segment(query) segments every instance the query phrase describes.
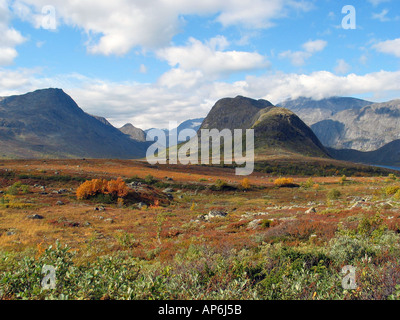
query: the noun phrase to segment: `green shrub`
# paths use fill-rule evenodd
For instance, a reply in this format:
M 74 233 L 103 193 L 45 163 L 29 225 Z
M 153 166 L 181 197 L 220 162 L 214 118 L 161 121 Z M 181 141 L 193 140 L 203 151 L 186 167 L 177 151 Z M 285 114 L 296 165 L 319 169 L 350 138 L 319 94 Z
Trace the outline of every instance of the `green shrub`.
M 400 189 L 400 186 L 389 186 L 385 188 L 384 189 L 384 193 L 387 195 L 393 195 L 397 193 Z
M 220 179 L 217 179 L 214 184 L 209 188 L 214 191 L 231 190 L 236 189 L 232 186 L 228 185 L 228 183 L 227 182 Z
M 358 230 L 358 234 L 363 235 L 369 237 L 381 237 L 384 231 L 387 230 L 387 226 L 383 223 L 383 221 L 382 217 L 378 214 L 370 218 L 365 215 L 359 224 L 357 230 Z
M 265 229 L 270 227 L 273 222 L 272 220 L 266 219 L 267 220 L 263 220 L 261 223 L 261 227 Z
M 156 182 L 156 179 L 150 174 L 149 174 L 145 176 L 144 181 L 145 183 L 150 185 Z
M 332 259 L 343 265 L 346 264 L 352 264 L 356 260 L 362 259 L 365 255 L 372 257 L 376 255 L 376 251 L 368 239 L 364 237 L 358 235 L 353 237 L 341 235 L 332 239 L 329 244 L 329 254 Z
M 302 185 L 306 188 L 312 188 L 314 186 L 314 182 L 312 178 L 311 177 Z
M 341 196 L 341 192 L 339 190 L 335 189 L 331 189 L 328 193 L 327 195 L 327 199 L 330 200 L 336 200 L 340 198 Z
M 30 187 L 28 185 L 24 185 L 19 181 L 17 182 L 16 182 L 11 186 L 7 188 L 6 194 L 13 195 L 18 195 L 20 191 L 21 192 L 24 194 L 30 193 L 29 192 Z
M 339 184 L 344 184 L 347 180 L 347 179 L 346 175 L 343 175 L 339 180 Z

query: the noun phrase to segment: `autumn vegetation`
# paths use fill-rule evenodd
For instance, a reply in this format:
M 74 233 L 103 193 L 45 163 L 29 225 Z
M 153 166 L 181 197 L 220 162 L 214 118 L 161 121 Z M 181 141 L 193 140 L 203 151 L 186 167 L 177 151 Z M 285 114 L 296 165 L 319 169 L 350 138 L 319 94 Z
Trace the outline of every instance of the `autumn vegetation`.
M 45 161 L 2 161 L 0 165 L 0 299 L 12 300 L 23 299 L 212 299 L 252 299 L 357 300 L 400 300 L 400 179 L 391 171 L 377 176 L 368 172 L 355 176 L 329 167 L 330 176 L 269 174 L 259 171 L 246 178 L 236 176 L 233 169 L 196 166 L 151 166 L 142 162 L 115 160 L 49 160 Z M 57 285 L 55 290 L 43 290 L 41 285 L 43 265 L 51 265 L 57 268 Z M 356 290 L 347 290 L 342 287 L 342 268 L 345 264 L 356 267 Z M 224 216 L 204 219 L 211 211 L 228 213 Z M 291 163 L 290 170 L 297 165 Z
M 128 195 L 128 189 L 125 182 L 121 178 L 116 179 L 108 181 L 104 179 L 93 179 L 89 181 L 85 181 L 84 183 L 79 186 L 76 192 L 77 198 L 79 200 L 88 199 L 97 195 L 101 194 L 105 194 L 110 195 L 114 198 L 122 198 Z

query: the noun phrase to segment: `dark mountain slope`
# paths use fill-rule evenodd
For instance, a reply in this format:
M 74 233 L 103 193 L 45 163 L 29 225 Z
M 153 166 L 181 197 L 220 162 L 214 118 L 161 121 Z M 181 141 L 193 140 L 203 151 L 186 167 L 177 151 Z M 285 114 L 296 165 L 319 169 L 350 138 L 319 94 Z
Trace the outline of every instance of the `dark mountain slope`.
M 134 141 L 115 128 L 89 115 L 79 108 L 72 98 L 60 89 L 44 89 L 18 96 L 7 97 L 0 101 L 0 156 L 5 157 L 32 158 L 43 157 L 72 158 L 76 157 L 105 158 L 139 158 L 145 155 L 146 145 Z
M 218 101 L 212 109 L 202 124 L 201 129 L 216 129 L 221 130 L 226 129 L 254 129 L 255 137 L 255 145 L 256 157 L 261 157 L 267 155 L 286 153 L 296 153 L 308 156 L 328 157 L 327 152 L 310 128 L 296 115 L 292 112 L 284 108 L 276 107 L 266 100 L 255 100 L 239 96 L 235 98 L 226 98 Z
M 339 150 L 331 148 L 327 148 L 330 155 L 336 159 L 348 161 L 361 163 L 378 165 L 395 166 L 400 167 L 400 140 L 396 140 L 389 143 L 375 151 L 365 152 L 349 149 L 343 149 Z

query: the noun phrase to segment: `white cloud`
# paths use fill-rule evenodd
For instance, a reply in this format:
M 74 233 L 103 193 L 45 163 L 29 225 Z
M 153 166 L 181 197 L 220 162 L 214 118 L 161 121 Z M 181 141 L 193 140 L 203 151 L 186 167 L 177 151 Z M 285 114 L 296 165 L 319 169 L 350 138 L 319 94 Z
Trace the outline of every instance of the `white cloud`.
M 27 40 L 21 35 L 21 33 L 14 29 L 9 27 L 10 16 L 10 12 L 8 6 L 8 2 L 4 0 L 0 0 L 0 32 L 1 36 L 0 45 L 0 66 L 10 65 L 18 55 L 17 50 L 14 48 Z
M 383 53 L 395 55 L 396 57 L 400 57 L 400 38 L 396 38 L 398 39 L 390 40 L 389 40 L 375 44 L 373 47 L 374 48 L 378 51 Z
M 306 60 L 310 58 L 312 55 L 311 53 L 302 51 L 296 51 L 294 52 L 290 50 L 280 53 L 279 57 L 282 58 L 286 58 L 290 59 L 292 64 L 297 67 L 302 66 L 304 65 Z
M 204 81 L 204 76 L 202 72 L 198 70 L 194 71 L 186 71 L 179 68 L 174 68 L 169 71 L 163 74 L 158 81 L 161 86 L 169 88 L 178 87 L 183 87 L 187 89 L 192 88 L 199 85 L 199 83 Z
M 321 51 L 327 46 L 327 42 L 323 40 L 319 40 L 311 41 L 311 40 L 303 44 L 303 48 L 304 48 L 306 52 L 313 53 L 315 53 Z
M 382 3 L 386 2 L 390 2 L 392 0 L 368 0 L 368 2 L 369 2 L 375 6 L 376 6 Z
M 303 66 L 306 62 L 307 59 L 311 58 L 314 53 L 321 51 L 327 46 L 327 42 L 323 40 L 318 40 L 312 41 L 310 40 L 302 45 L 304 51 L 296 51 L 294 52 L 290 50 L 280 53 L 280 57 L 282 58 L 286 58 L 290 59 L 292 64 L 295 66 Z
M 148 70 L 147 71 L 147 67 L 143 64 L 141 64 L 139 68 L 139 72 L 143 74 L 146 74 Z
M 87 48 L 90 53 L 108 55 L 123 55 L 133 48 L 138 46 L 148 49 L 160 48 L 168 44 L 174 36 L 182 29 L 182 17 L 186 15 L 216 15 L 216 21 L 225 26 L 239 25 L 248 28 L 267 28 L 272 26 L 274 20 L 287 16 L 290 10 L 297 10 L 308 11 L 312 7 L 309 1 L 279 0 L 254 0 L 250 1 L 232 0 L 178 0 L 174 1 L 160 0 L 131 1 L 127 0 L 96 0 L 74 1 L 54 0 L 50 2 L 56 9 L 58 25 L 62 23 L 84 30 L 88 36 Z M 42 7 L 49 4 L 49 0 L 16 0 L 14 4 L 15 12 L 23 19 L 32 22 L 36 28 L 40 26 L 39 20 Z
M 372 16 L 373 19 L 380 20 L 382 22 L 386 22 L 391 20 L 387 17 L 387 14 L 390 12 L 386 9 L 385 9 L 380 13 L 373 13 Z
M 336 74 L 347 74 L 351 68 L 351 67 L 345 60 L 341 59 L 340 58 L 337 62 L 337 64 L 334 70 Z
M 185 46 L 168 47 L 157 52 L 157 56 L 162 59 L 166 60 L 171 67 L 178 67 L 184 71 L 200 71 L 204 76 L 216 78 L 222 75 L 228 75 L 232 73 L 266 68 L 269 64 L 264 56 L 254 52 L 230 51 L 223 51 L 229 44 L 225 37 L 218 36 L 205 43 L 193 38 L 189 38 L 189 43 Z M 178 76 L 178 71 L 173 71 L 174 76 Z M 186 77 L 187 72 L 179 72 Z
M 144 129 L 155 127 L 161 128 L 167 127 L 170 120 L 175 120 L 179 122 L 192 118 L 205 117 L 216 101 L 225 97 L 234 97 L 238 95 L 266 99 L 275 104 L 289 98 L 296 98 L 302 96 L 320 99 L 332 96 L 340 96 L 369 95 L 371 100 L 384 100 L 389 97 L 395 92 L 400 92 L 400 71 L 393 72 L 383 71 L 363 75 L 349 74 L 345 76 L 336 75 L 327 71 L 321 71 L 308 74 L 282 73 L 283 72 L 272 73 L 262 76 L 249 76 L 242 80 L 233 83 L 205 81 L 204 77 L 196 77 L 196 73 L 187 73 L 187 79 L 191 79 L 192 84 L 186 87 L 182 85 L 178 86 L 171 90 L 167 83 L 141 84 L 133 82 L 115 82 L 89 78 L 78 74 L 61 75 L 53 78 L 45 78 L 41 76 L 40 70 L 27 70 L 9 71 L 0 69 L 0 96 L 15 94 L 20 94 L 40 88 L 53 87 L 62 88 L 88 113 L 106 117 L 113 124 L 118 127 L 128 122 Z M 182 75 L 178 75 L 178 79 L 182 80 Z

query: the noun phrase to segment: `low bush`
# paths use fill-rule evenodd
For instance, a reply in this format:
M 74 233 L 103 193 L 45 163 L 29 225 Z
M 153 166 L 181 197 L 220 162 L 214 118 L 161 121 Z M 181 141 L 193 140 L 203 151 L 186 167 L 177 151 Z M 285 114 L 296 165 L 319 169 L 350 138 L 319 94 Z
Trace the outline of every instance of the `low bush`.
M 385 190 L 383 190 L 386 195 L 393 195 L 397 193 L 400 189 L 400 186 L 389 186 L 387 187 L 383 189 Z
M 335 189 L 331 189 L 328 193 L 327 195 L 327 199 L 330 200 L 336 200 L 340 198 L 341 196 L 341 192 L 339 190 Z
M 280 188 L 283 187 L 293 187 L 297 186 L 294 182 L 293 178 L 279 178 L 274 181 L 274 185 Z
M 236 188 L 230 185 L 225 181 L 220 179 L 217 179 L 214 184 L 210 187 L 210 190 L 215 191 L 226 191 L 233 190 Z
M 90 181 L 87 181 L 80 185 L 76 191 L 77 199 L 80 200 L 88 199 L 100 196 L 101 197 L 104 195 L 109 195 L 112 199 L 116 200 L 118 198 L 122 198 L 128 195 L 128 188 L 125 183 L 121 178 L 117 178 L 119 179 L 109 181 L 100 179 L 94 179 Z

